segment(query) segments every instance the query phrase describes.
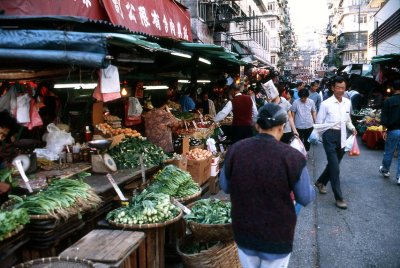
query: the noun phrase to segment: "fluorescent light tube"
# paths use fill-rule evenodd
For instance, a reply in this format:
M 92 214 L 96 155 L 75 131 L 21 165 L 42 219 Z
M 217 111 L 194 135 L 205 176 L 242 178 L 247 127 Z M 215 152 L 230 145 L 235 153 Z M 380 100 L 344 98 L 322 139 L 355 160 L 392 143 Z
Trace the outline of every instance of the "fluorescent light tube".
M 94 89 L 97 85 L 97 83 L 84 83 L 86 84 L 80 83 L 72 83 L 68 84 L 56 84 L 55 83 L 54 88 L 62 89 L 63 88 L 71 88 L 78 89 L 82 88 L 83 89 Z
M 143 86 L 144 89 L 148 90 L 163 89 L 168 89 L 168 86 L 164 85 L 159 85 L 155 86 Z
M 197 83 L 209 83 L 212 81 L 208 80 L 197 80 Z
M 209 65 L 211 65 L 211 61 L 208 60 L 204 58 L 200 57 L 199 58 L 198 60 L 201 62 L 205 63 Z
M 171 54 L 177 56 L 187 58 L 191 59 L 189 58 L 193 57 L 191 55 L 179 52 L 174 51 L 172 52 L 171 53 Z
M 188 80 L 178 80 L 178 83 L 190 83 L 190 81 Z

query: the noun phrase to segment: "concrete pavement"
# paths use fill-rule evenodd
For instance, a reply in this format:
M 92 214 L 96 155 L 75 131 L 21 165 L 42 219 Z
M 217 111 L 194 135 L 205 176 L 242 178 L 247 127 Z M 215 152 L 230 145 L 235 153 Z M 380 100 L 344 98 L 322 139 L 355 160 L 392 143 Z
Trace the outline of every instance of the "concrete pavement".
M 393 159 L 390 179 L 385 179 L 377 172 L 381 163 L 383 151 L 379 150 L 369 150 L 359 142 L 361 155 L 357 157 L 350 157 L 346 155 L 343 159 L 341 165 L 341 184 L 344 197 L 348 205 L 348 210 L 342 210 L 335 207 L 333 194 L 329 183 L 327 189 L 329 194 L 323 195 L 318 194 L 316 201 L 301 211 L 298 220 L 294 247 L 289 266 L 290 268 L 309 267 L 319 267 L 323 268 L 338 267 L 369 267 L 396 268 L 400 267 L 400 189 L 395 180 L 397 159 Z M 316 145 L 310 150 L 311 158 L 308 165 L 313 181 L 316 181 L 327 163 L 325 154 L 322 145 Z

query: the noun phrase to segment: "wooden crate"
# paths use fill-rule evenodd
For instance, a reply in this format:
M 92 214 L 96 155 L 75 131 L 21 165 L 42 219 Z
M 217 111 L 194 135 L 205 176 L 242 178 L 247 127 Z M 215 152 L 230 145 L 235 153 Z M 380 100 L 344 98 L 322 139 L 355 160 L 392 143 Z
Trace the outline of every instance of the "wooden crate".
M 84 237 L 61 253 L 59 257 L 77 257 L 80 259 L 86 259 L 98 264 L 103 264 L 110 267 L 127 268 L 146 267 L 145 259 L 143 255 L 145 254 L 144 244 L 145 234 L 142 232 L 114 230 L 108 230 L 103 229 L 92 231 Z

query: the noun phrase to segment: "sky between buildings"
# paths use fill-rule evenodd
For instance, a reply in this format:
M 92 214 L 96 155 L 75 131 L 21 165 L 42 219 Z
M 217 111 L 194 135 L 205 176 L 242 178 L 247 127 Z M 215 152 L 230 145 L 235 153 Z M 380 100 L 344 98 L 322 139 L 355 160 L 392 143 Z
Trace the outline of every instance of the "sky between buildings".
M 288 4 L 290 11 L 290 17 L 293 28 L 297 36 L 298 40 L 297 44 L 300 49 L 314 49 L 318 47 L 321 37 L 325 39 L 325 35 L 321 36 L 321 34 L 325 34 L 328 21 L 328 15 L 327 0 L 288 0 Z

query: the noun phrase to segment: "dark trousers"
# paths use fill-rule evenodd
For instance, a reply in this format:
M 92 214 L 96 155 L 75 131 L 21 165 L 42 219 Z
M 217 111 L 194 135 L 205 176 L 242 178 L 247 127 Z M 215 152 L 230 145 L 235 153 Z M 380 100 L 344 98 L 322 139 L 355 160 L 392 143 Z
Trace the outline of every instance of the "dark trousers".
M 297 129 L 298 133 L 299 133 L 299 137 L 302 142 L 304 145 L 307 152 L 309 151 L 310 147 L 310 142 L 309 144 L 308 139 L 313 129 L 313 127 L 305 129 Z
M 290 141 L 294 135 L 293 132 L 286 132 L 288 133 L 284 133 L 280 140 L 280 141 L 284 143 L 289 144 Z
M 251 126 L 232 126 L 232 144 L 240 140 L 254 136 L 253 135 L 253 127 Z
M 340 184 L 340 167 L 339 165 L 344 155 L 344 149 L 341 148 L 341 135 L 340 130 L 327 130 L 322 136 L 324 149 L 326 154 L 328 163 L 322 174 L 320 176 L 316 182 L 325 185 L 330 181 L 334 196 L 336 200 L 343 200 Z

